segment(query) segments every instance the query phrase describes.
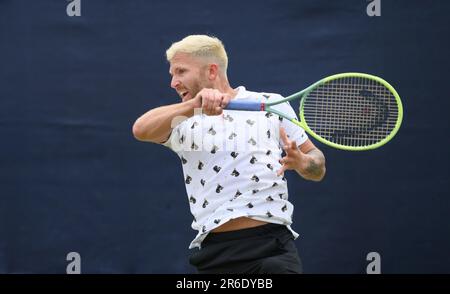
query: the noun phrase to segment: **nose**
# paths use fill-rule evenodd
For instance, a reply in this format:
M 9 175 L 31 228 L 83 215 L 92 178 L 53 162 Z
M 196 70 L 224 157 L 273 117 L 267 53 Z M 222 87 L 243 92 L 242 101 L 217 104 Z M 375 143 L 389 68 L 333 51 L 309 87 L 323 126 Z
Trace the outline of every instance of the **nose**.
M 171 80 L 171 88 L 176 89 L 180 83 L 180 82 L 174 75 Z

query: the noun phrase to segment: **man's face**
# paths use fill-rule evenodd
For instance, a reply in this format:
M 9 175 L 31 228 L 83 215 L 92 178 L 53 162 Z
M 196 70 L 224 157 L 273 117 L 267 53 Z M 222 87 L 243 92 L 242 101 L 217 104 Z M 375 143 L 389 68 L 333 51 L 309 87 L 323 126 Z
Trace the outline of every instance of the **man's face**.
M 172 76 L 171 87 L 175 89 L 183 102 L 194 98 L 199 91 L 208 86 L 209 82 L 207 76 L 208 65 L 203 62 L 198 58 L 192 56 L 186 53 L 176 53 L 170 62 L 170 67 L 169 72 Z

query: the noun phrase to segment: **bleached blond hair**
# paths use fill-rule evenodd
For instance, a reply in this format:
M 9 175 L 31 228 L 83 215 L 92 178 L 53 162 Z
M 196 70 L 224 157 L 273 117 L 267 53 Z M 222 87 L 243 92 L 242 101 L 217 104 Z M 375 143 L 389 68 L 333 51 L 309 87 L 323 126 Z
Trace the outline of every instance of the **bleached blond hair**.
M 204 35 L 189 35 L 181 40 L 172 44 L 166 51 L 166 57 L 169 62 L 171 61 L 175 54 L 179 52 L 191 54 L 191 55 L 209 60 L 218 64 L 221 71 L 226 74 L 228 63 L 228 57 L 223 44 L 218 38 L 212 36 Z

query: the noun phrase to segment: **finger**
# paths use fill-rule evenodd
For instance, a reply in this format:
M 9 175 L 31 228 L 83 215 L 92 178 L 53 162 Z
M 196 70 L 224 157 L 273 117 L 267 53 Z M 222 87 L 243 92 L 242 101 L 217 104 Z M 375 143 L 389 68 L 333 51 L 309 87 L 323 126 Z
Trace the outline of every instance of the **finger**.
M 214 102 L 214 95 L 211 90 L 208 90 L 206 95 L 205 100 L 207 100 L 207 108 L 208 114 L 210 114 L 214 113 L 214 107 L 215 109 Z
M 286 169 L 287 169 L 286 165 L 283 165 L 277 172 L 277 176 L 279 176 L 283 175 Z
M 201 98 L 202 104 L 202 108 L 204 112 L 207 112 L 209 102 L 208 101 L 206 98 L 207 98 L 206 90 L 204 88 L 199 94 L 199 95 Z
M 283 127 L 280 127 L 280 138 L 281 138 L 283 143 L 285 144 L 283 145 L 289 145 L 290 142 L 288 137 L 287 136 L 287 135 Z
M 222 114 L 223 110 L 220 106 L 219 106 L 215 108 L 215 112 L 214 113 L 215 115 L 219 115 Z
M 218 110 L 216 109 L 220 108 L 220 106 L 222 98 L 222 92 L 221 94 L 218 90 L 214 91 L 214 109 L 217 113 Z
M 202 107 L 204 114 L 209 115 L 210 113 L 210 101 L 207 100 L 206 97 L 203 97 L 203 105 Z
M 211 115 L 216 115 L 220 114 L 220 96 L 218 91 L 216 90 L 212 90 L 211 93 Z
M 292 164 L 292 158 L 288 155 L 284 157 L 280 160 L 280 163 L 288 169 L 290 169 L 290 168 Z
M 292 144 L 290 143 L 287 145 L 283 145 L 282 148 L 285 152 L 288 155 L 292 154 L 293 150 L 294 151 L 296 150 L 292 148 Z
M 228 104 L 231 99 L 231 98 L 229 94 L 225 94 L 222 98 L 221 105 L 222 108 L 225 108 Z
M 200 99 L 201 103 L 201 107 L 202 113 L 206 113 L 206 108 L 207 104 L 202 94 L 199 94 Z
M 292 140 L 290 143 L 290 148 L 294 150 L 297 150 L 298 148 L 298 147 L 295 140 Z

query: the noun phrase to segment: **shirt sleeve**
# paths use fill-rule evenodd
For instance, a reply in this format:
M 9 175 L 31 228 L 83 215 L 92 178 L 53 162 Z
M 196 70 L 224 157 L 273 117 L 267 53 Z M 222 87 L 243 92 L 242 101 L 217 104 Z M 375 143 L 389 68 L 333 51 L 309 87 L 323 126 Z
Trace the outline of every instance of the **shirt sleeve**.
M 162 145 L 167 147 L 177 153 L 181 150 L 185 139 L 183 134 L 182 133 L 182 123 L 180 123 L 174 128 L 173 129 L 166 142 L 162 143 Z

